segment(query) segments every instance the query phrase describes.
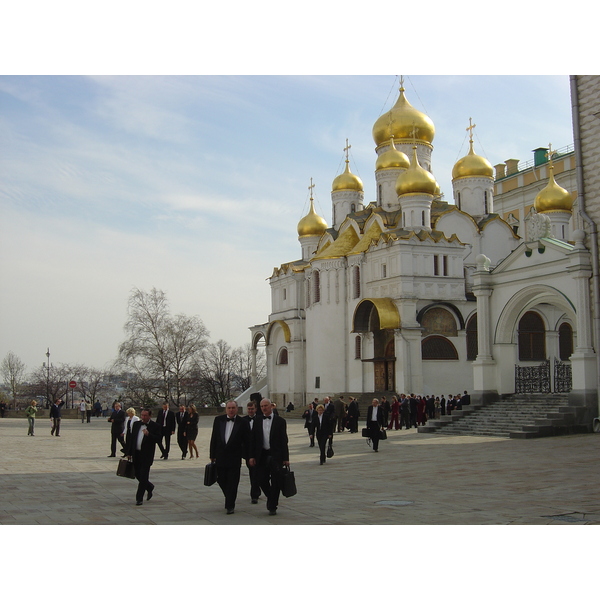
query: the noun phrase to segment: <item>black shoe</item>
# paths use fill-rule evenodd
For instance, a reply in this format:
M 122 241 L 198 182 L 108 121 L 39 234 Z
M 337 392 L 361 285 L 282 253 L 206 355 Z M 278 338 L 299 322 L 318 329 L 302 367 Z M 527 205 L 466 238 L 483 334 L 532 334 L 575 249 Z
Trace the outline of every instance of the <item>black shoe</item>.
M 144 503 L 141 501 L 137 501 L 136 504 L 136 506 L 140 506 Z
M 153 494 L 153 490 L 151 490 L 147 492 L 147 501 L 148 501 L 152 498 Z
M 276 509 L 272 509 L 274 510 L 269 510 L 269 515 L 272 516 L 276 515 L 277 513 Z
M 321 465 L 325 464 L 325 461 L 320 461 L 320 465 Z
M 110 454 L 112 455 L 108 455 L 107 457 L 116 457 L 116 455 L 114 454 Z
M 254 498 L 252 498 L 251 501 L 252 504 L 256 504 L 258 503 L 258 499 Z
M 56 434 L 55 437 L 60 437 L 60 435 L 58 434 Z
M 226 509 L 226 513 L 227 515 L 234 514 L 234 509 L 232 508 L 228 508 L 230 509 Z

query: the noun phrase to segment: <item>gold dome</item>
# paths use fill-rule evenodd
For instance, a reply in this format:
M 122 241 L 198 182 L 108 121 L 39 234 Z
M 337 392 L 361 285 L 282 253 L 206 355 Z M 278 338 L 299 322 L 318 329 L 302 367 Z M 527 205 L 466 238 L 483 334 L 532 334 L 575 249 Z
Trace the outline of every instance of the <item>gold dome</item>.
M 377 146 L 387 142 L 392 136 L 396 139 L 424 141 L 431 144 L 435 135 L 435 127 L 432 120 L 428 116 L 414 108 L 407 100 L 404 94 L 404 88 L 400 87 L 400 95 L 396 103 L 391 110 L 379 117 L 374 125 L 372 130 L 373 138 Z
M 493 168 L 487 159 L 474 153 L 473 144 L 473 139 L 469 140 L 470 146 L 468 154 L 456 162 L 452 171 L 452 177 L 453 181 L 457 179 L 469 177 L 480 177 L 493 178 Z
M 395 146 L 393 136 L 390 139 L 389 149 L 381 153 L 378 157 L 376 163 L 376 171 L 384 169 L 408 169 L 410 162 L 406 154 L 398 150 Z
M 320 236 L 327 230 L 327 224 L 325 220 L 315 212 L 313 199 L 311 197 L 310 202 L 310 208 L 308 214 L 301 219 L 298 224 L 297 229 L 299 237 L 316 236 Z
M 361 179 L 350 171 L 349 166 L 349 160 L 346 159 L 346 164 L 345 171 L 334 179 L 332 185 L 332 191 L 340 191 L 345 190 L 358 191 L 363 192 L 363 183 Z
M 406 194 L 425 194 L 434 196 L 439 193 L 439 187 L 433 175 L 419 164 L 417 156 L 417 150 L 415 145 L 409 168 L 398 176 L 396 183 L 396 193 L 400 196 Z
M 549 181 L 546 187 L 537 194 L 534 203 L 534 207 L 537 213 L 550 212 L 572 212 L 573 199 L 570 192 L 558 185 L 554 178 L 552 164 L 549 167 L 550 172 Z

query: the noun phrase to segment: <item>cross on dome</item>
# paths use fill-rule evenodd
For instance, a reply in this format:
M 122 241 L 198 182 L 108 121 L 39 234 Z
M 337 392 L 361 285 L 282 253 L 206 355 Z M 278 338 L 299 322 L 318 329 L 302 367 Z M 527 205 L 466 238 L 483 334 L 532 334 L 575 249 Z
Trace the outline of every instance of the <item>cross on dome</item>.
M 473 130 L 476 126 L 477 125 L 472 123 L 472 119 L 470 116 L 469 121 L 470 125 L 466 129 L 469 133 L 469 140 L 472 141 L 473 139 Z
M 310 199 L 313 200 L 313 190 L 315 186 L 314 182 L 313 184 L 313 179 L 311 176 L 310 180 L 310 184 L 308 187 L 310 194 Z

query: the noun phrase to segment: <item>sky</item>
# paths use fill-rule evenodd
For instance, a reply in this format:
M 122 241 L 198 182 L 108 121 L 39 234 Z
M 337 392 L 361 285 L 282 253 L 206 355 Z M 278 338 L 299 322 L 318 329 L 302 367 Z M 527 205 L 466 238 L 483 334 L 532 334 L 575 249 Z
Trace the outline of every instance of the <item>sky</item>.
M 222 338 L 235 348 L 250 342 L 249 326 L 266 322 L 270 311 L 269 277 L 274 267 L 302 256 L 295 226 L 308 210 L 309 186 L 312 177 L 316 210 L 331 224 L 330 183 L 343 170 L 346 139 L 350 141 L 350 167 L 365 183 L 365 205 L 375 198 L 373 123 L 397 100 L 400 73 L 404 73 L 407 100 L 433 120 L 436 128 L 432 168 L 446 199 L 452 201 L 451 169 L 468 150 L 467 124 L 473 118 L 475 150 L 494 165 L 509 158 L 530 160 L 533 149 L 550 143 L 557 149 L 572 143 L 568 67 L 547 59 L 519 22 L 512 22 L 510 52 L 500 43 L 507 16 L 493 16 L 500 29 L 486 28 L 485 41 L 476 35 L 478 19 L 469 20 L 468 35 L 457 36 L 448 25 L 449 10 L 441 6 L 426 45 L 418 29 L 403 31 L 401 45 L 381 32 L 381 15 L 366 9 L 359 22 L 347 3 L 306 3 L 291 23 L 272 1 L 238 5 L 233 18 L 225 5 L 204 10 L 202 27 L 175 10 L 186 3 L 176 1 L 168 13 L 148 9 L 141 16 L 131 4 L 103 3 L 103 12 L 75 12 L 70 2 L 37 5 L 37 20 L 28 19 L 31 2 L 8 8 L 11 26 L 4 26 L 0 47 L 0 360 L 11 350 L 32 370 L 44 363 L 49 348 L 51 362 L 106 367 L 113 361 L 123 340 L 128 298 L 134 288 L 165 291 L 173 314 L 199 315 L 215 342 Z M 270 11 L 271 22 L 259 18 L 258 6 Z M 86 17 L 84 30 L 72 27 Z M 318 19 L 309 10 L 321 5 Z M 404 16 L 420 8 L 404 8 Z M 526 56 L 541 58 L 531 65 Z M 521 17 L 531 9 L 521 6 Z
M 267 279 L 275 266 L 302 257 L 295 227 L 308 210 L 309 180 L 313 178 L 316 210 L 331 224 L 331 182 L 343 169 L 345 140 L 350 141 L 350 167 L 365 183 L 365 205 L 375 198 L 373 123 L 397 100 L 399 79 L 396 75 L 360 76 L 173 76 L 0 76 L 0 137 L 2 141 L 0 205 L 2 211 L 0 318 L 0 358 L 12 351 L 31 368 L 41 365 L 49 347 L 52 363 L 80 363 L 101 368 L 115 359 L 123 333 L 130 290 L 159 288 L 167 294 L 173 314 L 199 315 L 209 331 L 211 343 L 223 339 L 235 348 L 250 342 L 248 327 L 267 321 L 270 310 L 270 290 Z M 555 149 L 573 143 L 568 76 L 406 76 L 404 80 L 408 101 L 431 118 L 436 126 L 432 169 L 448 202 L 452 200 L 451 171 L 454 163 L 468 152 L 467 120 L 473 118 L 475 150 L 494 165 L 509 158 L 530 160 L 533 149 L 550 143 Z

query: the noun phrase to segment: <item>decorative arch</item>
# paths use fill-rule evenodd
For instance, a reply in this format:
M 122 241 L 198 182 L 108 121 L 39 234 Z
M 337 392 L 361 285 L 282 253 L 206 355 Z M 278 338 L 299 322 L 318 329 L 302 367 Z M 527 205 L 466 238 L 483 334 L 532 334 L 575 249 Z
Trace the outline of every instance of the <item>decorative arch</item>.
M 376 331 L 388 329 L 398 329 L 401 325 L 399 312 L 395 304 L 391 298 L 371 298 L 362 300 L 355 309 L 353 317 L 353 328 L 352 333 L 365 333 L 369 331 Z
M 527 311 L 520 319 L 518 325 L 518 339 L 519 361 L 542 361 L 546 360 L 546 325 L 544 320 L 538 312 L 532 311 Z
M 459 325 L 459 329 L 463 330 L 465 327 L 465 322 L 461 312 L 457 307 L 450 303 L 446 302 L 434 302 L 424 307 L 418 312 L 417 317 L 417 321 L 422 324 L 423 317 L 425 313 L 435 307 L 443 307 L 447 309 L 453 313 L 458 321 Z
M 574 306 L 568 298 L 568 297 L 554 287 L 543 285 L 535 285 L 520 290 L 511 297 L 504 307 L 497 322 L 494 334 L 494 343 L 499 344 L 509 344 L 514 343 L 514 332 L 516 331 L 518 320 L 522 317 L 524 313 L 541 303 L 546 303 L 562 309 L 574 321 L 576 321 L 576 311 Z
M 454 315 L 446 307 L 436 306 L 431 308 L 423 314 L 421 325 L 423 329 L 423 337 L 435 334 L 447 337 L 455 337 L 458 335 L 457 322 Z
M 467 361 L 472 361 L 476 360 L 478 353 L 478 333 L 477 314 L 476 312 L 471 315 L 467 321 L 466 326 Z
M 570 360 L 570 356 L 572 355 L 574 349 L 573 334 L 572 326 L 567 322 L 562 322 L 558 328 L 559 340 L 559 356 L 561 361 L 565 361 Z
M 284 339 L 286 343 L 291 343 L 291 333 L 289 327 L 285 321 L 281 320 L 277 320 L 270 323 L 268 329 L 267 328 L 266 343 L 268 346 L 271 342 L 271 336 L 273 329 L 276 325 L 280 326 L 282 330 L 284 335 Z
M 264 339 L 266 345 L 266 337 L 265 332 L 261 331 L 257 332 L 253 335 L 253 336 L 251 345 L 252 349 L 257 349 L 261 339 Z
M 286 347 L 282 347 L 279 351 L 277 357 L 276 364 L 279 365 L 287 365 L 288 363 L 288 351 Z

